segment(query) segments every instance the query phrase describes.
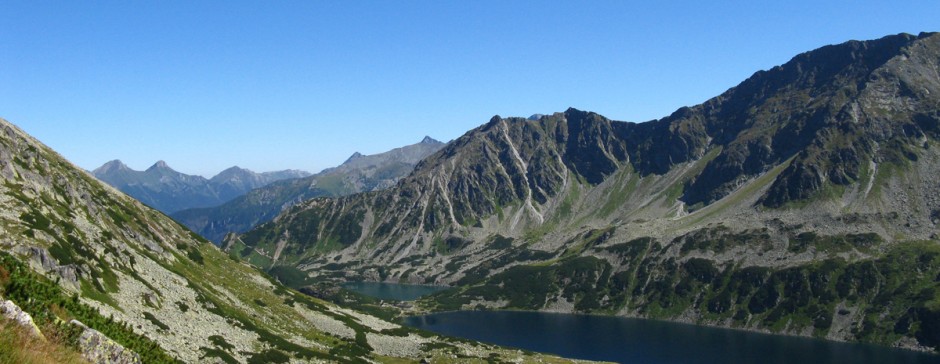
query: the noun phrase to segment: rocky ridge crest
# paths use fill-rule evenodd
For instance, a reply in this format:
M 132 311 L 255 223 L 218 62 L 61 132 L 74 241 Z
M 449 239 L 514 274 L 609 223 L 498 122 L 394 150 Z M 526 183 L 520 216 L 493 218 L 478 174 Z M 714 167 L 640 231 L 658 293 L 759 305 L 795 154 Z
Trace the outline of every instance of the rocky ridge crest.
M 895 275 L 878 273 L 878 291 L 843 283 L 830 301 L 788 301 L 789 288 L 809 286 L 810 278 L 793 278 L 792 286 L 775 286 L 791 278 L 776 276 L 795 270 L 810 277 L 821 263 L 835 264 L 825 280 L 866 281 L 854 275 L 873 266 L 889 269 L 913 250 L 931 257 L 937 242 L 936 216 L 940 216 L 940 151 L 940 34 L 924 33 L 918 35 L 900 34 L 866 42 L 853 41 L 806 52 L 771 70 L 757 72 L 739 85 L 702 104 L 679 109 L 668 117 L 643 123 L 616 122 L 594 113 L 572 109 L 534 119 L 495 117 L 418 163 L 414 171 L 391 189 L 342 197 L 307 200 L 245 234 L 226 239 L 226 248 L 256 262 L 297 267 L 322 278 L 417 282 L 459 286 L 444 309 L 473 308 L 472 303 L 498 308 L 555 309 L 674 319 L 844 340 L 863 340 L 907 346 L 914 335 L 925 346 L 934 342 L 908 329 L 915 320 L 925 327 L 935 324 L 917 297 L 885 309 L 900 327 L 865 330 L 867 310 L 882 308 L 885 290 L 894 289 Z M 774 292 L 725 288 L 733 274 L 776 287 Z M 530 293 L 538 284 L 515 285 L 537 271 L 551 285 Z M 706 302 L 727 289 L 729 293 L 709 312 Z M 673 299 L 679 290 L 697 298 L 689 302 Z M 924 272 L 937 271 L 938 263 L 927 260 Z M 805 316 L 822 317 L 807 330 Z M 529 294 L 532 301 L 511 299 L 517 294 Z M 797 323 L 787 324 L 789 315 L 798 315 Z M 722 306 L 725 298 L 738 300 Z

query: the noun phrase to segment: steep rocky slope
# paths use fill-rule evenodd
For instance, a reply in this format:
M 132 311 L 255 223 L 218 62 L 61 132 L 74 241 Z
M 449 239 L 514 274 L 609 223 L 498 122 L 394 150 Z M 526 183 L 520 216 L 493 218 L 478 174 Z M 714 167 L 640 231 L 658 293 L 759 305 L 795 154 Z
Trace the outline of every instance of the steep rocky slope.
M 297 293 L 231 257 L 158 212 L 96 180 L 8 122 L 0 119 L 0 261 L 0 291 L 36 317 L 65 319 L 78 314 L 94 318 L 85 322 L 95 329 L 121 333 L 122 344 L 147 350 L 141 354 L 157 361 L 220 362 L 415 362 L 422 358 L 449 361 L 458 354 L 482 360 L 492 354 L 506 360 L 542 360 L 557 361 L 561 359 L 536 356 L 473 343 L 453 341 L 413 331 L 390 322 Z M 37 271 L 40 278 L 26 269 Z
M 315 197 L 332 196 L 342 196 L 360 192 L 380 190 L 393 186 L 397 181 L 411 172 L 419 161 L 442 148 L 445 144 L 426 136 L 421 142 L 374 155 L 363 155 L 357 152 L 341 165 L 306 178 L 283 181 L 259 188 L 220 206 L 185 210 L 172 214 L 172 217 L 213 242 L 221 242 L 224 236 L 231 232 L 242 233 L 261 223 L 269 221 L 284 209 L 298 202 Z
M 679 320 L 847 340 L 860 340 L 917 348 L 936 348 L 940 343 L 936 274 L 940 273 L 937 236 L 940 213 L 940 125 L 940 34 L 924 33 L 917 36 L 902 34 L 865 42 L 853 41 L 804 53 L 773 69 L 757 72 L 741 84 L 698 106 L 682 108 L 665 118 L 643 123 L 614 122 L 596 114 L 572 109 L 533 120 L 495 117 L 423 161 L 393 189 L 332 199 L 315 199 L 296 205 L 272 221 L 225 242 L 228 249 L 261 266 L 296 266 L 320 278 L 361 279 L 455 284 L 460 288 L 441 294 L 428 305 L 442 309 L 496 307 L 598 312 Z
M 210 179 L 199 176 L 183 174 L 174 170 L 163 161 L 159 161 L 144 171 L 134 171 L 118 160 L 113 160 L 92 171 L 94 176 L 148 205 L 168 214 L 190 208 L 216 206 L 242 195 L 253 189 L 265 186 L 276 181 L 308 176 L 309 173 L 297 170 L 289 170 L 260 173 L 237 167 L 226 169 Z

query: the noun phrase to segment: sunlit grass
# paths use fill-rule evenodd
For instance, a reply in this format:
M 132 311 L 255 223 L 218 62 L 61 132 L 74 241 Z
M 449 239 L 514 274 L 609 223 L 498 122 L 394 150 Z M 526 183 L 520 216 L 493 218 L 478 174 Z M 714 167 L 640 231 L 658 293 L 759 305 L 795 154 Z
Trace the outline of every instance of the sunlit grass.
M 0 364 L 38 364 L 57 363 L 68 364 L 89 363 L 76 351 L 66 346 L 53 335 L 46 340 L 34 337 L 24 329 L 5 319 L 0 319 Z

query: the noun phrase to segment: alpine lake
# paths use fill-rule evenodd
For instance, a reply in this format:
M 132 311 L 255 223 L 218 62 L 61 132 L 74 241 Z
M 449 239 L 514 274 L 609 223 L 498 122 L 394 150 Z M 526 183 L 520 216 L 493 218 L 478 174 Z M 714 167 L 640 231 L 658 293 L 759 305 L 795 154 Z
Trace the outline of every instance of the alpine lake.
M 341 285 L 343 288 L 360 294 L 377 298 L 383 300 L 411 301 L 426 295 L 450 288 L 442 286 L 418 285 L 377 282 L 348 282 Z
M 940 363 L 940 355 L 931 354 L 868 344 L 846 343 L 809 338 L 767 334 L 739 330 L 653 320 L 608 316 L 517 311 L 458 311 L 408 317 L 403 320 L 406 325 L 440 334 L 526 350 L 548 353 L 570 358 L 625 363 L 671 364 L 754 363 L 766 364 L 777 363 L 852 363 L 856 364 L 907 363 L 915 364 Z M 449 287 L 367 282 L 350 282 L 342 286 L 348 290 L 385 300 L 411 301 Z

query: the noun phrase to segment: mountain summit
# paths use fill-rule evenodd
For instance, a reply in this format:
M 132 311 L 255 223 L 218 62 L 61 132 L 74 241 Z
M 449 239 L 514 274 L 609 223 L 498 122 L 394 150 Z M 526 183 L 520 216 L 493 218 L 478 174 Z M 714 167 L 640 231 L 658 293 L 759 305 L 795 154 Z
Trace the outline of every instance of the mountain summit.
M 175 172 L 176 171 L 171 168 L 170 168 L 166 162 L 162 160 L 160 160 L 147 169 L 150 170 L 154 170 L 171 171 Z
M 347 159 L 343 164 L 349 163 L 354 160 L 364 157 L 364 155 L 358 152 L 354 152 L 351 156 L 347 158 Z
M 800 54 L 781 66 L 760 72 L 704 104 L 681 108 L 665 118 L 642 123 L 620 122 L 574 108 L 535 119 L 494 117 L 418 163 L 414 171 L 389 190 L 334 198 L 320 198 L 299 203 L 271 221 L 224 243 L 229 249 L 255 261 L 299 267 L 316 276 L 458 285 L 459 289 L 433 297 L 425 304 L 443 310 L 478 307 L 607 313 L 688 321 L 842 340 L 859 340 L 899 346 L 940 348 L 940 314 L 933 302 L 940 299 L 940 289 L 934 281 L 940 272 L 940 184 L 940 35 L 933 33 L 894 35 L 871 41 L 853 41 Z
M 100 167 L 94 170 L 92 173 L 112 173 L 118 171 L 128 170 L 131 169 L 121 161 L 116 159 L 106 163 Z

